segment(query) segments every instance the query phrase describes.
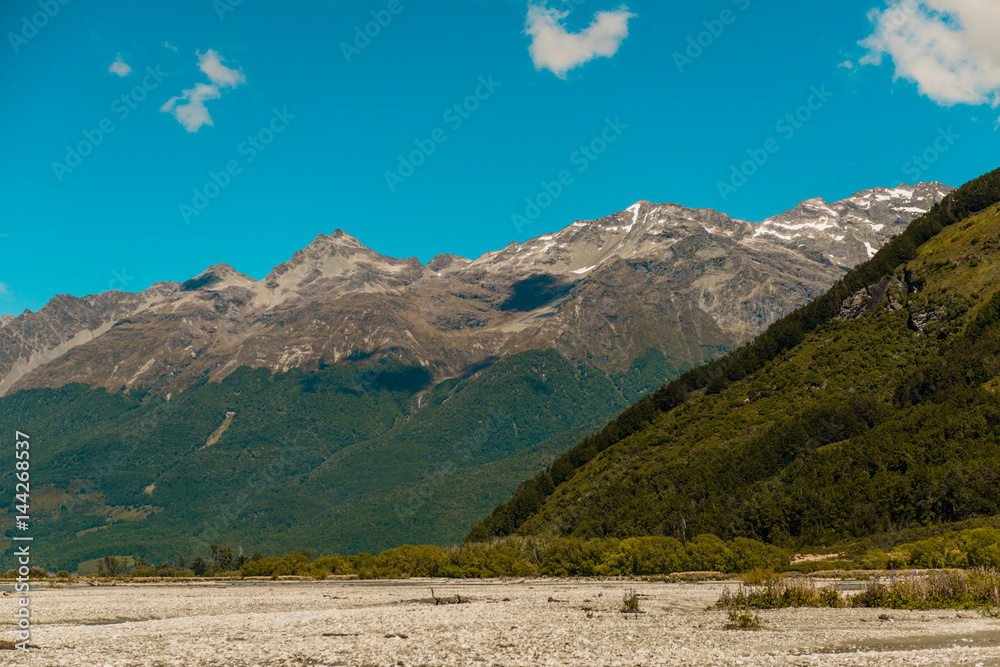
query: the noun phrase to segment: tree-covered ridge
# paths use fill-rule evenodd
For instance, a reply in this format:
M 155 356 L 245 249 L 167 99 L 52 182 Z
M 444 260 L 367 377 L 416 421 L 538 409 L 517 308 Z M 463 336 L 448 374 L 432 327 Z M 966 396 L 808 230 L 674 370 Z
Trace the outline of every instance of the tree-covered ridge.
M 720 359 L 686 373 L 626 410 L 597 434 L 589 436 L 524 485 L 467 536 L 473 541 L 516 532 L 584 535 L 687 534 L 753 535 L 778 542 L 818 542 L 917 521 L 945 521 L 974 512 L 997 512 L 989 486 L 993 433 L 975 427 L 989 425 L 997 409 L 992 393 L 976 391 L 973 380 L 990 375 L 990 339 L 997 334 L 987 315 L 964 336 L 961 332 L 982 302 L 998 290 L 993 265 L 998 242 L 996 202 L 1000 201 L 1000 169 L 961 187 L 815 301 L 783 318 L 749 344 Z M 925 443 L 902 447 L 904 459 L 919 449 L 924 460 L 909 462 L 907 484 L 880 487 L 848 484 L 850 477 L 900 465 L 878 443 L 913 436 L 916 442 L 953 437 L 950 426 L 935 417 L 969 404 L 959 420 L 976 434 L 958 449 L 966 454 L 941 465 Z M 894 277 L 902 289 L 876 314 L 854 322 L 836 321 L 847 299 L 866 287 Z M 968 391 L 950 393 L 948 411 L 923 398 L 928 377 L 953 387 L 961 375 Z M 822 471 L 830 488 L 806 480 Z M 958 500 L 959 488 L 984 489 Z M 905 404 L 904 393 L 918 391 L 918 401 Z M 844 467 L 843 455 L 859 456 Z M 932 496 L 914 498 L 918 488 Z M 906 308 L 893 310 L 901 298 Z M 882 453 L 872 459 L 870 447 Z M 913 334 L 915 324 L 925 335 Z

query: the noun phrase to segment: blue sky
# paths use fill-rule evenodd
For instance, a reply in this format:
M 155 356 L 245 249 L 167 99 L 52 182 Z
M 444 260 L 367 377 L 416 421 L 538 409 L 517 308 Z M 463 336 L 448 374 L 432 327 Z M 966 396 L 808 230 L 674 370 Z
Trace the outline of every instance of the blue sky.
M 439 252 L 471 256 L 625 208 L 640 199 L 712 208 L 757 221 L 815 195 L 835 200 L 867 187 L 930 179 L 958 185 L 998 166 L 999 9 L 982 0 L 815 0 L 805 3 L 722 0 L 702 2 L 571 0 L 565 2 L 386 0 L 323 1 L 199 0 L 145 1 L 9 0 L 0 7 L 0 67 L 7 92 L 0 135 L 3 206 L 0 222 L 0 314 L 40 309 L 55 293 L 88 294 L 114 288 L 138 291 L 159 280 L 184 280 L 220 261 L 258 279 L 319 234 L 342 228 L 382 254 L 428 260 Z

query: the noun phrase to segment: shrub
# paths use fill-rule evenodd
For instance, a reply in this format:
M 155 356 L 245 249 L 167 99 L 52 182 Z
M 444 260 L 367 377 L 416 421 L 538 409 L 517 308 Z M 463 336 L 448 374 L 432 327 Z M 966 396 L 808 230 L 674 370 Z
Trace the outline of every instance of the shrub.
M 622 608 L 619 610 L 623 613 L 630 613 L 637 614 L 642 613 L 639 604 L 639 594 L 633 589 L 628 589 L 623 596 Z
M 763 626 L 762 622 L 758 614 L 754 613 L 753 609 L 748 604 L 740 607 L 732 609 L 728 612 L 729 623 L 725 625 L 725 629 L 754 630 L 760 630 Z
M 753 586 L 773 586 L 777 584 L 780 579 L 780 575 L 776 574 L 773 569 L 754 568 L 741 574 L 737 577 L 746 584 Z
M 993 528 L 981 528 L 955 532 L 941 536 L 899 546 L 895 549 L 900 553 L 906 567 L 928 568 L 975 567 L 1000 568 L 1000 530 Z

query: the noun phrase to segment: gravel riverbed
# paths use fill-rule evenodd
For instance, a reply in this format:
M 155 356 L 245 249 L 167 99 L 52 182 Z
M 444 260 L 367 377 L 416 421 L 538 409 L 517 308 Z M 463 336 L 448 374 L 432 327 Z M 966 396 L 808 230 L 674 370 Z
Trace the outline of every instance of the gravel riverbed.
M 0 651 L 0 664 L 81 667 L 85 666 L 204 667 L 362 665 L 602 666 L 683 665 L 972 665 L 1000 667 L 1000 621 L 972 612 L 941 610 L 923 612 L 864 609 L 791 609 L 759 612 L 765 627 L 758 631 L 726 630 L 727 613 L 708 609 L 731 582 L 668 583 L 574 580 L 472 581 L 411 579 L 406 581 L 243 582 L 184 584 L 120 584 L 116 586 L 51 588 L 31 591 L 32 651 Z M 0 598 L 2 639 L 13 638 L 13 614 L 18 601 L 13 595 Z M 640 614 L 624 614 L 619 611 L 628 588 L 640 593 Z M 461 598 L 469 603 L 434 605 L 431 589 L 438 598 Z

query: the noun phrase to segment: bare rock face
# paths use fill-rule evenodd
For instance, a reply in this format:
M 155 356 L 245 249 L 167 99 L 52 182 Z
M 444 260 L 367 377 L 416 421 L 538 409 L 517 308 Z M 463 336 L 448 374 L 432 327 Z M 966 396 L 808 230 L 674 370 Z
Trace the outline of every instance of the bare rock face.
M 930 310 L 916 310 L 911 312 L 908 323 L 911 329 L 921 335 L 926 333 L 926 329 L 928 325 L 944 317 L 947 313 L 947 308 L 943 306 L 936 309 Z
M 889 311 L 894 312 L 904 307 L 903 297 L 911 291 L 905 283 L 895 277 L 883 279 L 875 284 L 860 290 L 847 299 L 845 301 L 839 314 L 836 319 L 847 320 L 857 319 L 865 314 L 873 312 L 887 302 Z
M 82 298 L 59 294 L 37 313 L 26 311 L 15 318 L 7 319 L 0 331 L 0 396 L 8 393 L 17 382 L 77 348 L 98 339 L 117 325 L 175 292 L 178 286 L 174 283 L 157 283 L 145 291 L 133 294 L 114 291 Z M 45 386 L 57 386 L 64 383 L 58 381 Z
M 438 379 L 460 375 L 494 359 L 525 350 L 554 348 L 569 358 L 609 368 L 622 367 L 651 346 L 660 350 L 676 365 L 700 363 L 752 338 L 784 314 L 816 297 L 953 189 L 936 183 L 868 190 L 831 205 L 816 198 L 760 223 L 737 220 L 716 211 L 640 201 L 622 212 L 597 220 L 576 222 L 562 230 L 471 259 L 439 254 L 425 266 L 417 260 L 382 256 L 341 230 L 317 238 L 258 282 L 222 263 L 183 283 L 159 283 L 137 295 L 113 292 L 82 298 L 58 296 L 38 312 L 0 319 L 0 395 L 21 389 L 81 382 L 110 389 L 145 385 L 163 393 L 179 391 L 201 378 L 221 379 L 242 365 L 284 371 L 294 367 L 310 369 L 355 355 L 392 356 L 427 367 Z

